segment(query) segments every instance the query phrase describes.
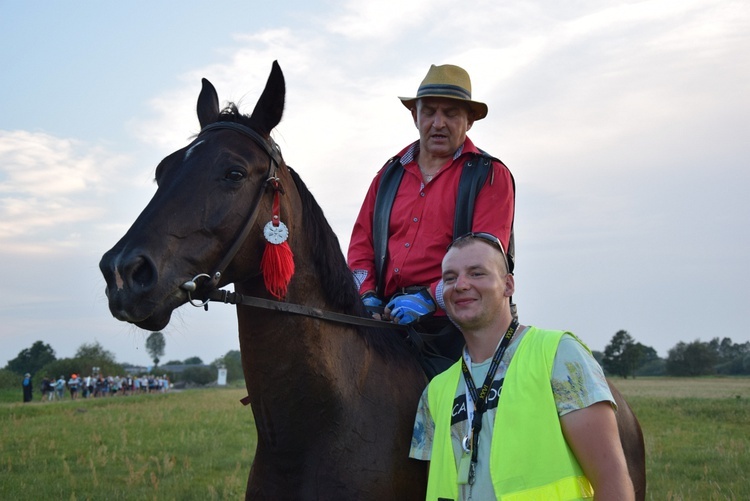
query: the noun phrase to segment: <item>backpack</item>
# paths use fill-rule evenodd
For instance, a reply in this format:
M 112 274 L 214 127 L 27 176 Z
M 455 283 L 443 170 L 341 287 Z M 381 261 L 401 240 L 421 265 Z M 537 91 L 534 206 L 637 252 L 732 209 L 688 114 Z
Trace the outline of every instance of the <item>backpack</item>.
M 375 257 L 375 268 L 377 284 L 376 293 L 379 297 L 383 297 L 384 291 L 384 272 L 387 255 L 388 231 L 391 211 L 404 171 L 400 158 L 397 156 L 390 159 L 384 169 L 375 202 L 373 218 L 373 237 Z M 453 230 L 453 239 L 457 238 L 471 231 L 476 198 L 484 185 L 492 169 L 493 160 L 503 164 L 500 160 L 480 150 L 480 154 L 470 154 L 464 165 L 459 182 Z M 511 229 L 508 248 L 506 251 L 510 273 L 514 272 L 515 254 L 513 220 L 511 224 Z M 515 180 L 509 170 L 511 178 L 515 203 Z

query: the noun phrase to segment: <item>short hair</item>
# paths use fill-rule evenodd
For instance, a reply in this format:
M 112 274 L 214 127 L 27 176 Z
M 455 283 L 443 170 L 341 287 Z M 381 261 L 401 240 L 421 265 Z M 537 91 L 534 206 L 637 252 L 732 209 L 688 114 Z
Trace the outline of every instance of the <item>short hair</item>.
M 498 237 L 490 233 L 484 232 L 470 232 L 456 238 L 449 245 L 446 250 L 446 252 L 453 248 L 462 248 L 467 246 L 474 241 L 479 241 L 491 246 L 500 251 L 505 268 L 506 273 L 510 273 L 510 269 L 508 259 L 502 243 Z

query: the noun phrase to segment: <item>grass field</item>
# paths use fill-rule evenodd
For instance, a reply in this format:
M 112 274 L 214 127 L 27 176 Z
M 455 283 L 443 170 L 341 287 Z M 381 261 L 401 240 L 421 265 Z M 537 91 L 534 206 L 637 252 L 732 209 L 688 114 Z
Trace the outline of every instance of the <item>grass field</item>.
M 245 485 L 255 447 L 255 437 L 251 410 L 238 403 L 244 394 L 240 389 L 225 390 L 213 389 L 164 394 L 29 404 L 0 404 L 0 500 L 104 500 L 127 499 L 190 500 L 239 499 L 244 496 Z
M 238 403 L 244 392 L 240 389 L 213 389 L 134 397 L 27 404 L 0 403 L 0 499 L 24 500 L 145 499 L 169 500 L 242 499 L 255 445 L 252 412 Z M 718 378 L 692 379 L 642 378 L 634 380 L 615 380 L 616 386 L 624 393 L 642 422 L 647 445 L 648 500 L 750 500 L 750 483 L 745 476 L 750 469 L 750 379 Z
M 637 415 L 644 431 L 647 455 L 648 500 L 750 500 L 750 481 L 747 476 L 750 469 L 750 378 L 640 378 L 635 380 L 614 380 L 615 384 L 625 396 Z

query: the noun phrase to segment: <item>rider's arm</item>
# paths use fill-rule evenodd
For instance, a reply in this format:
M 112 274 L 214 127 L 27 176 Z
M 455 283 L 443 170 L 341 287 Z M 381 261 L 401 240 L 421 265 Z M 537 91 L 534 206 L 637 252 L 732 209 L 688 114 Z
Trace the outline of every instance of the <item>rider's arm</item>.
M 347 259 L 349 267 L 352 271 L 359 286 L 360 294 L 376 290 L 375 262 L 373 236 L 373 215 L 377 190 L 380 179 L 378 175 L 373 181 L 369 188 L 353 228 L 348 250 L 348 255 Z

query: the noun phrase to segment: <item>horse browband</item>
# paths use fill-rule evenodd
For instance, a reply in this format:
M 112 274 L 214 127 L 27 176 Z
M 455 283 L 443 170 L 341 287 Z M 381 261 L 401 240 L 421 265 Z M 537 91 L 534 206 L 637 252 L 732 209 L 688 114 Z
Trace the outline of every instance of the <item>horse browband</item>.
M 212 130 L 223 129 L 232 130 L 240 133 L 252 139 L 256 144 L 262 148 L 273 162 L 279 167 L 282 161 L 280 150 L 278 146 L 272 139 L 264 137 L 251 128 L 235 122 L 215 122 L 202 128 L 198 136 Z

